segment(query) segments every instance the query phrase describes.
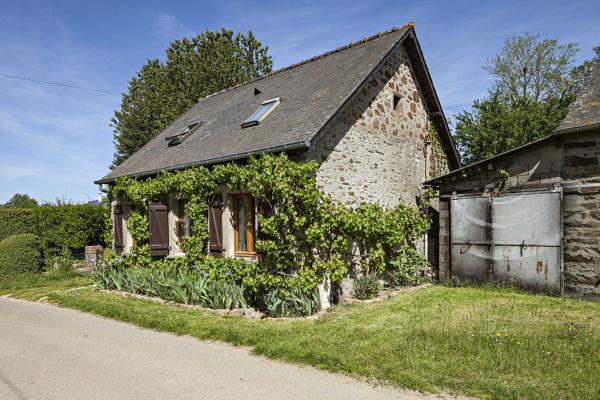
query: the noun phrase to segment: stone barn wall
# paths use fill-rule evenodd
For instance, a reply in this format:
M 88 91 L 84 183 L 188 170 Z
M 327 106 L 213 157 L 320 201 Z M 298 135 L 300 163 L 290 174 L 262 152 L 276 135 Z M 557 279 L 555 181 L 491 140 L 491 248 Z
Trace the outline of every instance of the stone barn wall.
M 563 234 L 565 245 L 564 260 L 565 274 L 564 287 L 566 292 L 581 297 L 600 297 L 600 130 L 586 134 L 580 134 L 566 135 L 563 147 L 563 158 L 562 173 L 564 192 L 564 223 Z

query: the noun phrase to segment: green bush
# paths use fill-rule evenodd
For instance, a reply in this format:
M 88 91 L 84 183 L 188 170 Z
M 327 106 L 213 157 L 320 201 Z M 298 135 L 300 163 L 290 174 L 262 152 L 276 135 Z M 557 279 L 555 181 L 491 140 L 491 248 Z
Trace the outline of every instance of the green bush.
M 353 287 L 354 297 L 358 299 L 363 300 L 375 298 L 378 294 L 381 287 L 378 276 L 375 274 L 365 274 L 357 277 L 353 282 Z
M 66 247 L 73 252 L 82 251 L 86 245 L 104 245 L 104 232 L 107 228 L 106 223 L 105 208 L 86 204 L 61 204 L 57 205 L 44 205 L 35 209 L 35 232 L 42 240 L 43 257 L 48 258 L 62 254 L 62 249 Z
M 67 248 L 71 253 L 82 252 L 86 245 L 104 245 L 104 233 L 107 228 L 106 212 L 105 208 L 86 204 L 60 204 L 56 205 L 45 205 L 34 208 L 16 208 L 0 207 L 0 241 L 10 236 L 20 234 L 36 234 L 40 239 L 42 256 L 46 264 L 50 266 L 54 264 L 58 258 L 65 260 Z
M 26 273 L 39 272 L 42 270 L 42 260 L 40 248 L 40 240 L 35 234 L 17 234 L 4 239 L 0 243 L 0 275 L 6 275 Z
M 413 247 L 406 247 L 401 249 L 396 253 L 395 258 L 390 261 L 390 265 L 386 272 L 386 280 L 389 285 L 393 287 L 414 286 L 428 280 L 432 274 L 429 263 L 426 257 Z
M 267 315 L 274 317 L 295 317 L 312 315 L 318 311 L 318 293 L 316 289 L 308 292 L 300 288 L 277 288 L 270 291 L 267 295 L 264 301 L 264 305 Z
M 0 207 L 0 241 L 12 235 L 28 233 L 35 233 L 35 210 L 26 208 L 16 208 Z
M 47 257 L 44 257 L 44 262 L 45 268 L 49 271 L 55 270 L 64 272 L 73 271 L 73 267 L 76 261 L 71 252 L 66 246 L 61 249 L 56 251 L 56 254 L 51 255 Z

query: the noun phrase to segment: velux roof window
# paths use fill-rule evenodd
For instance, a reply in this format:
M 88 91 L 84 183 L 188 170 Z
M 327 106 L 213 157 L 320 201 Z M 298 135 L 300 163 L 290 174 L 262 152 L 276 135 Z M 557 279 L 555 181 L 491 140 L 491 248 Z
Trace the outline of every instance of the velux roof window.
M 169 147 L 176 146 L 180 144 L 184 139 L 196 130 L 203 124 L 201 123 L 194 123 L 189 125 L 183 130 L 183 131 L 175 135 L 171 136 L 165 138 Z
M 242 123 L 241 127 L 243 128 L 257 125 L 261 123 L 280 103 L 280 99 L 275 97 L 274 99 L 268 100 L 262 103 L 256 111 Z

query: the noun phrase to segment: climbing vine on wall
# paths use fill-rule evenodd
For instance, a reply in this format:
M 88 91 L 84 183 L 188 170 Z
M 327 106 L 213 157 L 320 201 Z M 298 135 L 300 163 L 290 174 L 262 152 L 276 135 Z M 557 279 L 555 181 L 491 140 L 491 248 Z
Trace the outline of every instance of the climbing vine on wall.
M 310 290 L 326 278 L 334 282 L 340 282 L 355 263 L 362 269 L 373 267 L 382 271 L 389 267 L 401 249 L 414 246 L 416 241 L 430 226 L 424 210 L 428 204 L 424 201 L 418 208 L 402 205 L 390 210 L 374 205 L 362 205 L 354 210 L 345 207 L 318 189 L 315 177 L 317 166 L 315 162 L 293 162 L 285 155 L 264 154 L 257 158 L 252 157 L 242 164 L 233 162 L 208 168 L 200 166 L 173 172 L 166 172 L 147 179 L 121 178 L 108 190 L 109 199 L 127 200 L 137 205 L 136 212 L 127 216 L 127 227 L 135 241 L 124 263 L 130 266 L 173 266 L 198 269 L 217 277 L 225 272 L 232 273 L 248 287 L 256 291 L 264 291 L 274 287 L 298 287 Z M 206 256 L 208 237 L 207 211 L 209 198 L 218 188 L 224 186 L 233 191 L 247 191 L 253 196 L 259 208 L 258 219 L 259 232 L 256 248 L 260 255 L 259 262 L 246 263 L 235 260 L 219 260 Z M 154 260 L 150 257 L 148 234 L 147 201 L 158 196 L 183 192 L 189 197 L 184 210 L 191 223 L 191 235 L 184 239 L 182 245 L 185 256 L 172 261 Z M 358 262 L 353 250 L 357 244 L 360 251 Z
M 434 125 L 430 121 L 428 133 L 431 144 L 431 149 L 432 153 L 431 156 L 430 177 L 437 177 L 445 174 L 449 172 L 448 162 L 445 150 L 439 138 L 439 135 Z

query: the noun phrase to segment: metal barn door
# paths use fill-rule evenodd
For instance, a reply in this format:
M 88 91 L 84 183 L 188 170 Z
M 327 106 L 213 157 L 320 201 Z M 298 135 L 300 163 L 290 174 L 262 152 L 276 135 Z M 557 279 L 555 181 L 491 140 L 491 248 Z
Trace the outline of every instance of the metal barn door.
M 460 197 L 451 201 L 451 237 L 452 241 L 451 254 L 451 265 L 452 275 L 462 280 L 468 280 L 483 281 L 488 279 L 489 275 L 491 249 L 489 199 L 482 197 Z
M 494 197 L 467 197 L 452 199 L 451 217 L 452 231 L 452 273 L 462 279 L 480 280 L 491 279 L 513 283 L 526 288 L 557 293 L 561 292 L 561 244 L 562 240 L 561 217 L 561 194 L 557 192 L 538 192 L 534 193 L 507 194 Z M 482 260 L 486 253 L 483 250 L 487 242 L 488 259 Z

